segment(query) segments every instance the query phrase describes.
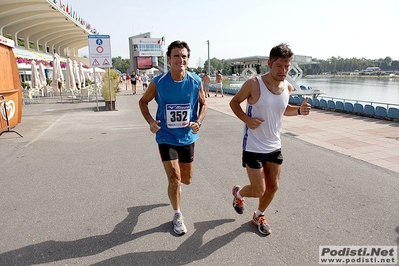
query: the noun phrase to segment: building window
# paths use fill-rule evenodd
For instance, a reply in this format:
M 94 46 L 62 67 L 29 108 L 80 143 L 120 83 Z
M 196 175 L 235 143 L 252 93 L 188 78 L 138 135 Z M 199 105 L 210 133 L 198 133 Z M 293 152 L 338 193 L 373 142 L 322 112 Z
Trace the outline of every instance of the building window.
M 139 51 L 161 51 L 161 45 L 157 44 L 139 44 L 138 47 Z

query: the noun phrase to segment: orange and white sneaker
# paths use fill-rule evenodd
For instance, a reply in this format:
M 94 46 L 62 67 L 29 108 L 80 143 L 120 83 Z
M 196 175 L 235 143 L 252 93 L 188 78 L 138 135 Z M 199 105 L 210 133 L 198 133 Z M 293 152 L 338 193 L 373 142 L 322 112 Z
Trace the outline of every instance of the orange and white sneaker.
M 232 195 L 234 196 L 233 201 L 233 206 L 235 210 L 238 214 L 242 214 L 244 210 L 244 198 L 240 199 L 236 196 L 237 192 L 241 189 L 241 187 L 237 185 L 235 185 L 232 190 Z
M 258 215 L 260 216 L 256 217 L 256 211 L 253 216 L 252 223 L 256 226 L 257 226 L 259 232 L 264 235 L 268 235 L 271 234 L 271 229 L 269 224 L 264 215 Z

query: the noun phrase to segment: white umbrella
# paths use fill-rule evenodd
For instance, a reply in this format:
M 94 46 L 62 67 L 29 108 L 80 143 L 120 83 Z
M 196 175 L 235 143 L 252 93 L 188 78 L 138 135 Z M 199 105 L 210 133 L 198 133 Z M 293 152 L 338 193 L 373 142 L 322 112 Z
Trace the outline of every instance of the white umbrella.
M 85 87 L 86 81 L 85 82 L 85 77 L 84 68 L 82 62 L 80 62 L 79 65 L 79 74 L 82 85 L 82 87 Z
M 61 68 L 60 59 L 57 53 L 54 54 L 53 63 L 53 76 L 51 85 L 54 91 L 59 91 L 62 97 L 62 86 L 64 78 L 63 75 Z
M 81 88 L 81 80 L 79 72 L 79 68 L 78 64 L 76 60 L 73 60 L 73 70 L 76 86 L 79 91 Z
M 45 72 L 44 67 L 42 63 L 39 63 L 39 77 L 41 81 L 42 85 L 42 86 L 46 86 L 47 85 Z
M 31 62 L 31 69 L 32 73 L 31 84 L 32 89 L 37 89 L 37 90 L 41 88 L 42 84 L 40 79 L 39 76 L 37 68 L 36 63 L 33 59 Z
M 65 85 L 66 89 L 71 91 L 72 95 L 74 94 L 75 86 L 76 86 L 75 81 L 73 69 L 73 64 L 71 59 L 69 58 L 67 59 L 66 68 L 66 80 Z
M 39 63 L 39 77 L 41 84 L 42 92 L 42 96 L 44 96 L 44 91 L 46 87 L 47 89 L 47 83 L 45 73 L 44 67 L 42 63 Z
M 40 90 L 42 86 L 41 79 L 40 81 L 39 74 L 37 68 L 36 63 L 33 59 L 31 62 L 31 73 L 32 71 L 31 80 L 31 90 L 29 91 L 31 96 L 39 96 L 40 94 Z

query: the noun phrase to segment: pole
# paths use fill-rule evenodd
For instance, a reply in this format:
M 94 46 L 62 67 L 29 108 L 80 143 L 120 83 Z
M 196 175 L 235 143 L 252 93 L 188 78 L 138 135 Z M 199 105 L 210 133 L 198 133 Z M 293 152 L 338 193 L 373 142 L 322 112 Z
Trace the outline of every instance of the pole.
M 165 51 L 164 58 L 164 73 L 168 72 L 167 71 L 167 62 L 166 53 Z
M 210 44 L 209 40 L 207 40 L 208 48 L 208 74 L 211 75 L 210 70 Z
M 167 57 L 166 52 L 168 51 L 164 51 L 164 73 L 168 72 L 167 71 Z M 165 50 L 165 36 L 163 36 L 162 39 L 163 39 L 162 42 L 162 50 Z
M 99 112 L 98 98 L 97 85 L 96 78 L 95 67 L 93 68 L 94 86 L 96 98 L 97 112 Z
M 113 110 L 113 109 L 112 98 L 113 100 L 112 95 L 111 83 L 110 78 L 110 68 L 108 68 L 108 80 L 110 95 L 110 102 L 111 110 Z

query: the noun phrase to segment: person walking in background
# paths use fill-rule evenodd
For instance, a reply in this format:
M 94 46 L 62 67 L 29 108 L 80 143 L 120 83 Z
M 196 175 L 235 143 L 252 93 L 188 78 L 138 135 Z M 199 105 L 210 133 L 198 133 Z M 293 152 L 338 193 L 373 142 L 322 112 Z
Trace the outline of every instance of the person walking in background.
M 204 74 L 202 78 L 202 82 L 205 94 L 205 97 L 210 97 L 209 90 L 210 80 L 211 82 L 210 77 L 207 72 L 208 71 L 204 71 Z
M 127 89 L 127 84 L 131 83 L 130 82 L 131 77 L 128 73 L 126 76 L 126 91 Z
M 143 91 L 145 92 L 147 90 L 148 86 L 148 80 L 149 78 L 147 74 L 145 73 L 147 72 L 144 72 L 142 77 L 143 87 Z
M 216 92 L 215 96 L 216 98 L 218 94 L 218 90 L 220 89 L 222 97 L 224 97 L 222 85 L 222 81 L 223 77 L 220 71 L 218 69 L 216 76 Z
M 205 96 L 200 77 L 193 73 L 186 71 L 190 55 L 190 49 L 187 43 L 182 41 L 174 41 L 168 46 L 167 53 L 167 61 L 170 66 L 170 71 L 155 77 L 151 82 L 146 92 L 141 98 L 139 102 L 140 109 L 143 116 L 149 125 L 151 132 L 156 134 L 156 141 L 158 145 L 160 155 L 168 180 L 168 194 L 174 213 L 172 222 L 174 232 L 179 235 L 185 234 L 188 231 L 185 225 L 183 216 L 180 210 L 181 188 L 181 183 L 188 185 L 191 183 L 193 173 L 194 147 L 196 140 L 199 138 L 198 133 L 207 111 L 207 107 Z M 155 120 L 150 113 L 148 105 L 154 98 L 158 105 Z
M 136 86 L 138 78 L 138 77 L 135 72 L 132 72 L 131 79 L 130 77 L 131 85 L 132 85 L 133 95 L 135 95 L 137 91 Z
M 236 185 L 232 188 L 233 200 L 233 207 L 237 213 L 242 214 L 244 210 L 244 197 L 250 197 L 259 198 L 258 209 L 254 212 L 252 222 L 261 234 L 267 235 L 271 233 L 271 229 L 269 224 L 265 217 L 265 212 L 272 200 L 279 186 L 279 181 L 282 167 L 283 157 L 281 150 L 281 141 L 280 136 L 283 115 L 289 116 L 300 115 L 308 115 L 310 111 L 310 104 L 307 103 L 308 98 L 306 98 L 300 107 L 288 105 L 289 97 L 293 87 L 285 79 L 290 69 L 294 55 L 290 48 L 287 44 L 280 44 L 271 49 L 268 62 L 269 72 L 246 81 L 238 92 L 230 101 L 230 106 L 235 115 L 245 123 L 244 127 L 242 163 L 243 167 L 246 167 L 250 184 L 243 187 Z M 243 111 L 240 104 L 246 100 L 247 102 L 246 112 Z

